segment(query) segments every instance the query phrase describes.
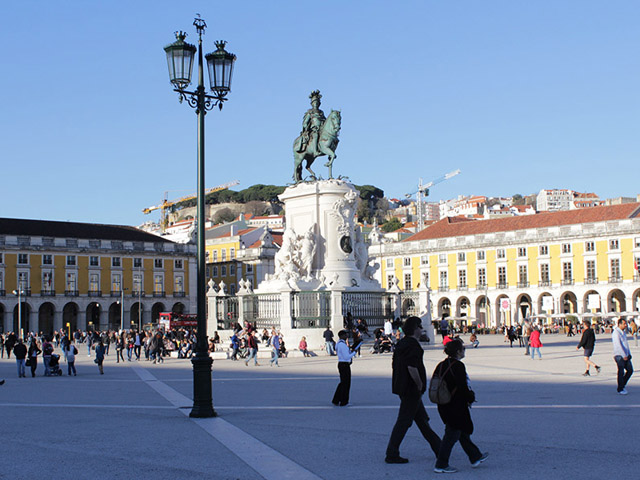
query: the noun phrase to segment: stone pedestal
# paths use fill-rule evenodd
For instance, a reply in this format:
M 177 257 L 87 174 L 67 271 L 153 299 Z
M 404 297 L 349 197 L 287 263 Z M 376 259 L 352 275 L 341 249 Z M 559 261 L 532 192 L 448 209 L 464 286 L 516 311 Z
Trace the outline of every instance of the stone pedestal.
M 381 291 L 380 283 L 374 279 L 375 267 L 369 264 L 368 250 L 360 231 L 356 227 L 354 219 L 358 200 L 358 192 L 349 182 L 333 179 L 300 184 L 287 188 L 279 198 L 285 203 L 286 221 L 286 228 L 283 238 L 283 244 L 275 259 L 275 272 L 272 278 L 260 284 L 259 291 L 301 290 L 305 291 L 326 289 L 331 290 L 340 289 L 344 290 Z

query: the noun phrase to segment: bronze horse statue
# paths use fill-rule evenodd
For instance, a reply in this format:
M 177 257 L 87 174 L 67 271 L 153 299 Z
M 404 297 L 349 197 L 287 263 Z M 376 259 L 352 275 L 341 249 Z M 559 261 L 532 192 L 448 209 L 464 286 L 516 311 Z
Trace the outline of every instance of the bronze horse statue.
M 310 168 L 316 158 L 321 156 L 328 155 L 328 160 L 324 165 L 329 168 L 328 179 L 332 179 L 332 166 L 333 162 L 336 157 L 335 151 L 339 142 L 338 135 L 340 130 L 341 120 L 341 115 L 340 111 L 332 110 L 319 130 L 317 142 L 307 140 L 305 145 L 305 139 L 303 135 L 298 136 L 294 142 L 293 148 L 294 152 L 294 172 L 293 179 L 296 184 L 302 182 L 302 161 L 306 160 L 306 169 L 311 173 L 311 180 L 317 180 L 315 173 Z

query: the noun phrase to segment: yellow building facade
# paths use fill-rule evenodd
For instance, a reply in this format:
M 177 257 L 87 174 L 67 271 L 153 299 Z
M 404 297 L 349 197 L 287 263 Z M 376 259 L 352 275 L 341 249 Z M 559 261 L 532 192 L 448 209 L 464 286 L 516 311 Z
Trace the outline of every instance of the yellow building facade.
M 388 289 L 395 284 L 406 292 L 427 287 L 431 292 L 433 317 L 452 317 L 471 323 L 490 325 L 510 324 L 535 315 L 558 316 L 569 314 L 575 315 L 628 313 L 640 311 L 640 285 L 637 267 L 640 263 L 640 204 L 630 204 L 489 220 L 445 219 L 435 223 L 403 242 L 370 247 L 370 254 L 380 257 L 382 286 Z
M 84 329 L 114 330 L 136 328 L 156 320 L 161 311 L 190 312 L 195 302 L 189 286 L 195 279 L 195 246 L 174 243 L 130 227 L 13 219 L 0 219 L 0 328 L 6 332 L 43 332 L 47 334 L 63 328 L 71 330 Z

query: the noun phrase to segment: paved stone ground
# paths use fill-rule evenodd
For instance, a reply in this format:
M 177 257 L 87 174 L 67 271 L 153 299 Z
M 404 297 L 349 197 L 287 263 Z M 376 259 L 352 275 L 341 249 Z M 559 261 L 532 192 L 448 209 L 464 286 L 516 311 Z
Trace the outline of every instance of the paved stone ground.
M 390 391 L 390 355 L 367 355 L 354 361 L 350 407 L 338 408 L 329 403 L 338 380 L 335 357 L 293 358 L 280 360 L 281 368 L 270 368 L 264 359 L 260 367 L 245 366 L 243 362 L 215 361 L 213 377 L 214 403 L 219 418 L 195 421 L 188 418 L 192 388 L 191 363 L 185 360 L 169 359 L 161 366 L 142 361 L 116 365 L 114 355 L 108 356 L 103 377 L 81 347 L 75 377 L 17 379 L 14 360 L 0 359 L 0 378 L 7 378 L 0 390 L 0 429 L 4 439 L 0 454 L 0 478 L 13 480 L 38 478 L 103 479 L 151 478 L 156 479 L 340 479 L 433 478 L 434 458 L 415 426 L 409 430 L 400 451 L 411 460 L 407 465 L 385 465 L 384 452 L 397 412 L 398 400 Z M 609 336 L 599 335 L 594 360 L 604 368 L 599 376 L 581 377 L 584 367 L 581 353 L 574 350 L 579 337 L 543 335 L 542 360 L 530 360 L 519 347 L 509 348 L 498 335 L 480 337 L 480 348 L 468 350 L 465 361 L 478 401 L 471 410 L 476 428 L 473 438 L 481 450 L 490 452 L 489 461 L 472 470 L 459 445 L 455 447 L 450 463 L 461 470 L 453 478 L 496 479 L 572 479 L 639 478 L 637 462 L 640 392 L 638 376 L 631 379 L 626 397 L 616 395 L 614 366 Z M 424 356 L 429 374 L 443 356 L 440 347 L 430 347 Z M 444 428 L 434 407 L 425 399 L 433 428 L 441 435 Z M 633 353 L 640 351 L 631 341 Z

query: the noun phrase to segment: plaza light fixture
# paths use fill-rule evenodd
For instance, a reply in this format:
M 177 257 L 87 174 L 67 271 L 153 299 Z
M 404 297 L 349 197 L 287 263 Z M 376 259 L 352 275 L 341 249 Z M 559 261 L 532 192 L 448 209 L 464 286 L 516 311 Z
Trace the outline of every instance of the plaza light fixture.
M 120 303 L 121 317 L 121 331 L 125 330 L 124 329 L 124 292 L 129 289 L 125 288 L 122 288 L 121 286 L 121 299 L 119 303 Z
M 207 337 L 205 258 L 205 188 L 204 119 L 207 112 L 217 106 L 221 110 L 230 90 L 234 63 L 237 57 L 225 50 L 226 41 L 216 41 L 217 50 L 205 56 L 208 66 L 211 95 L 206 94 L 204 83 L 204 74 L 202 44 L 202 37 L 206 28 L 206 22 L 198 14 L 193 23 L 198 34 L 198 47 L 185 42 L 187 34 L 181 31 L 176 32 L 176 41 L 164 48 L 167 59 L 170 81 L 179 96 L 180 102 L 185 101 L 194 109 L 197 115 L 197 134 L 198 138 L 197 159 L 197 332 L 196 354 L 192 357 L 194 403 L 189 417 L 204 418 L 215 417 L 216 413 L 213 408 L 211 374 L 213 361 L 209 355 Z M 195 53 L 198 53 L 198 84 L 194 92 L 185 90 L 190 85 Z

